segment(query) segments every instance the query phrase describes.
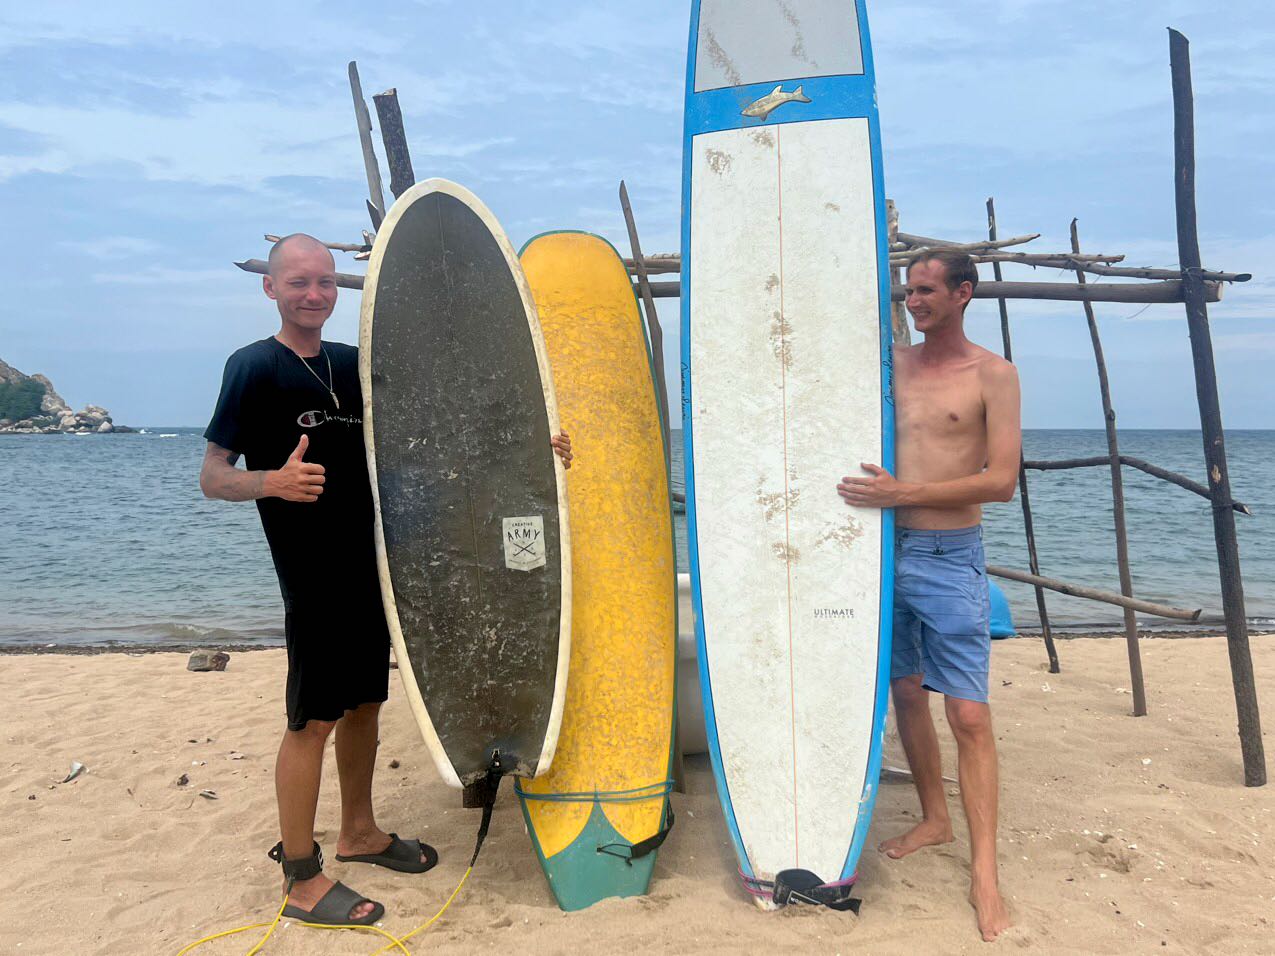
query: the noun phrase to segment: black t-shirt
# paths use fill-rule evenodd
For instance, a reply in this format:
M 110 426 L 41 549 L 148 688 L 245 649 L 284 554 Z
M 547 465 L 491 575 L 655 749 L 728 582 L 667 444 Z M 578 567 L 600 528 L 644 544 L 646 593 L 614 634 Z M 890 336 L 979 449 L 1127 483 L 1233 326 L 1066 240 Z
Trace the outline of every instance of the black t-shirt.
M 262 498 L 256 502 L 286 600 L 340 590 L 351 583 L 375 580 L 374 513 L 364 447 L 357 348 L 341 343 L 323 341 L 321 354 L 306 361 L 272 336 L 238 350 L 228 359 L 216 408 L 204 438 L 244 457 L 248 470 L 281 469 L 304 433 L 310 437 L 304 460 L 325 466 L 325 488 L 316 502 L 292 502 L 279 498 Z M 331 363 L 331 380 L 340 408 L 328 392 L 328 359 Z

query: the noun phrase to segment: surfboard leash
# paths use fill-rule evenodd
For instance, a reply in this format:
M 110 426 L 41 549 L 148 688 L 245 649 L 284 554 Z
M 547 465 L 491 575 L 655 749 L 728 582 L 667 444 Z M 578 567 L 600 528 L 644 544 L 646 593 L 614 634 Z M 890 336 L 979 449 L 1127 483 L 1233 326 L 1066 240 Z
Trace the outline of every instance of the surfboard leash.
M 859 913 L 861 900 L 852 896 L 852 889 L 858 879 L 857 874 L 847 879 L 824 884 L 816 874 L 804 869 L 786 869 L 776 873 L 774 881 L 763 880 L 749 875 L 740 869 L 738 875 L 746 891 L 756 898 L 769 901 L 779 906 L 797 903 L 820 905 L 836 910 Z
M 466 870 L 455 888 L 440 909 L 426 921 L 399 938 L 375 926 L 336 926 L 293 920 L 296 924 L 312 928 L 331 930 L 354 930 L 376 933 L 389 941 L 371 955 L 376 956 L 391 950 L 398 950 L 406 956 L 412 956 L 405 944 L 411 938 L 425 931 L 445 914 L 471 875 L 490 827 L 497 792 L 504 774 L 498 751 L 493 755 L 492 766 L 488 769 L 486 778 L 474 789 L 481 801 L 482 815 L 473 854 Z M 203 944 L 214 940 L 265 927 L 267 931 L 245 956 L 256 956 L 272 936 L 281 920 L 291 894 L 292 882 L 290 878 L 282 903 L 270 924 L 263 922 L 250 924 L 206 936 L 187 945 L 178 952 L 176 956 L 184 956 Z
M 538 793 L 525 791 L 519 782 L 515 780 L 515 791 L 520 798 L 528 801 L 590 803 L 634 803 L 660 798 L 666 798 L 664 825 L 657 833 L 634 844 L 624 843 L 603 844 L 596 847 L 596 852 L 616 857 L 625 861 L 629 865 L 659 848 L 669 835 L 676 821 L 671 801 L 667 799 L 675 785 L 671 778 L 658 783 L 617 791 L 605 791 L 550 793 Z
M 465 884 L 473 870 L 484 842 L 488 834 L 500 783 L 505 774 L 498 750 L 494 752 L 485 779 L 465 790 L 465 801 L 467 806 L 472 806 L 472 801 L 476 799 L 481 807 L 482 814 L 474 849 L 469 865 L 455 889 L 439 911 L 429 919 L 403 936 L 395 938 L 394 942 L 401 946 L 408 940 L 426 930 L 446 912 Z M 393 944 L 386 944 L 371 955 L 376 956 L 393 948 Z

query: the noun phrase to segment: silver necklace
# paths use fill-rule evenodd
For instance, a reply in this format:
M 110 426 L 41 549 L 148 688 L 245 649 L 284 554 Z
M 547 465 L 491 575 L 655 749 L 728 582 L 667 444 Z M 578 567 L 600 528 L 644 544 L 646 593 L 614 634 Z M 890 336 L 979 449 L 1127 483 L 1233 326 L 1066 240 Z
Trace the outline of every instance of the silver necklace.
M 337 411 L 340 411 L 340 404 L 334 389 L 334 381 L 330 358 L 321 345 L 321 351 L 327 363 L 329 375 L 329 381 L 325 384 L 322 379 L 309 364 L 305 357 L 301 356 L 296 352 L 297 356 L 316 379 L 322 385 L 328 390 Z

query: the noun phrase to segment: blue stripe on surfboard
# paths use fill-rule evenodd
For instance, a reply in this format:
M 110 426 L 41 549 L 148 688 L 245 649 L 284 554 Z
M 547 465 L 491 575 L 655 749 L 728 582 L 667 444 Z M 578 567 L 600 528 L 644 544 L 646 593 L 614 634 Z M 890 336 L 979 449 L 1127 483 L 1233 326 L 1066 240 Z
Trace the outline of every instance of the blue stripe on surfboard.
M 692 386 L 690 371 L 690 337 L 689 288 L 691 253 L 691 198 L 690 189 L 693 133 L 687 117 L 683 138 L 683 194 L 681 283 L 685 291 L 681 298 L 682 395 L 684 440 L 684 478 L 688 532 L 688 550 L 697 646 L 697 664 L 700 677 L 707 741 L 720 803 L 740 867 L 747 876 L 755 876 L 743 844 L 724 771 L 712 698 L 699 571 L 700 567 L 694 489 Z M 694 80 L 697 49 L 700 0 L 692 0 L 686 83 L 688 105 L 694 95 Z
M 875 70 L 865 0 L 857 0 L 857 5 L 865 78 L 873 85 L 872 108 L 868 113 L 873 169 L 873 189 L 876 214 L 880 318 L 882 413 L 882 467 L 894 474 L 895 467 L 895 417 L 894 413 L 891 294 L 883 157 L 879 113 L 876 107 Z M 879 785 L 891 666 L 892 646 L 895 512 L 892 508 L 882 511 L 880 610 L 876 696 L 869 760 L 852 843 L 840 879 L 853 877 L 867 837 Z
M 875 91 L 870 76 L 806 78 L 788 81 L 782 85 L 790 92 L 800 85 L 812 103 L 793 102 L 779 107 L 765 119 L 744 116 L 741 111 L 755 101 L 769 94 L 777 84 L 770 82 L 722 89 L 693 94 L 688 101 L 686 111 L 686 134 L 692 136 L 703 133 L 829 119 L 860 118 L 875 114 Z
M 700 133 L 827 119 L 868 118 L 870 133 L 878 260 L 882 403 L 882 467 L 893 472 L 895 456 L 891 337 L 891 280 L 888 266 L 887 229 L 880 128 L 875 89 L 875 75 L 864 0 L 856 0 L 865 70 L 863 76 L 842 76 L 788 80 L 784 87 L 801 85 L 813 103 L 782 106 L 765 120 L 742 116 L 742 109 L 774 89 L 774 82 L 694 93 L 694 81 L 701 0 L 692 0 L 683 141 L 683 176 L 681 340 L 683 360 L 682 393 L 689 556 L 698 658 L 707 738 L 719 799 L 742 872 L 754 876 L 740 833 L 723 765 L 713 701 L 700 579 L 694 473 L 693 386 L 690 370 L 691 173 L 694 137 Z M 878 788 L 889 685 L 892 636 L 894 553 L 894 512 L 886 509 L 881 516 L 881 576 L 878 633 L 878 653 L 872 733 L 864 785 L 850 847 L 839 880 L 853 876 L 867 836 Z

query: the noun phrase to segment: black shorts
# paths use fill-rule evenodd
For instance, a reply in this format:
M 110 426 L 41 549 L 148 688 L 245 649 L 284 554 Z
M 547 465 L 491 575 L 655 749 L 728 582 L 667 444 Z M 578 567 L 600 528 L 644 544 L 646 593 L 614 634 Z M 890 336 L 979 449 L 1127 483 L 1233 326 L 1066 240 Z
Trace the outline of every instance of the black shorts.
M 339 586 L 321 594 L 309 588 L 305 594 L 291 593 L 285 601 L 285 631 L 288 660 L 286 709 L 289 730 L 303 730 L 308 720 L 335 721 L 362 704 L 383 702 L 388 698 L 390 640 L 379 588 L 364 586 L 353 591 Z

